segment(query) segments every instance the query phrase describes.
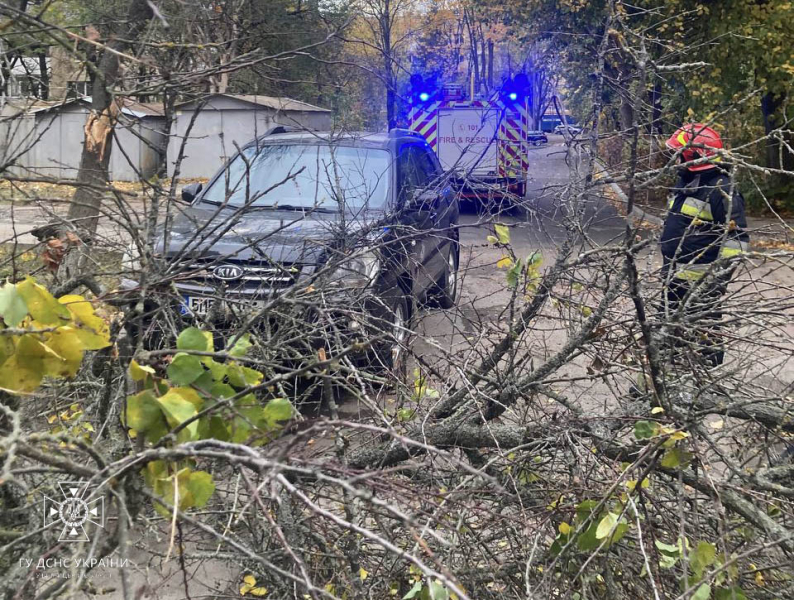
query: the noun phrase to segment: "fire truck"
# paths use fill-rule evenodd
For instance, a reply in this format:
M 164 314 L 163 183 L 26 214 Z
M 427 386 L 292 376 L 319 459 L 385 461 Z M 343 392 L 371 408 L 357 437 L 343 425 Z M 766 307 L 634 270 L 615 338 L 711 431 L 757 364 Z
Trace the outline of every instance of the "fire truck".
M 439 89 L 418 75 L 411 77 L 411 106 L 409 114 L 409 128 L 423 136 L 437 155 L 444 169 L 453 174 L 453 179 L 462 196 L 478 200 L 488 200 L 513 194 L 520 198 L 524 196 L 528 174 L 528 149 L 531 143 L 529 134 L 530 130 L 528 82 L 526 75 L 519 74 L 503 83 L 501 90 L 486 99 L 464 99 L 461 86 L 447 85 Z

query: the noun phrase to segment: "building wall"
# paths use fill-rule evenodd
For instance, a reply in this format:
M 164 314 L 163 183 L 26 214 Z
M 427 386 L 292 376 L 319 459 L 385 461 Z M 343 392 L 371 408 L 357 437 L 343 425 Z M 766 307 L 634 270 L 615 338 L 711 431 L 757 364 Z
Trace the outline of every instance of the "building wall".
M 303 111 L 277 111 L 261 107 L 256 107 L 228 98 L 212 98 L 212 108 L 205 107 L 200 111 L 192 128 L 187 136 L 191 119 L 195 113 L 193 109 L 183 109 L 177 112 L 168 145 L 168 175 L 173 176 L 181 144 L 186 138 L 184 157 L 180 165 L 180 179 L 209 178 L 241 147 L 278 124 L 304 127 L 313 130 L 330 130 L 330 113 Z
M 89 78 L 86 70 L 83 64 L 79 61 L 75 60 L 71 53 L 61 47 L 53 46 L 50 51 L 50 77 L 49 100 L 60 100 L 66 98 L 68 91 L 70 81 L 74 81 L 87 82 Z
M 0 159 L 19 155 L 11 172 L 17 175 L 35 175 L 64 179 L 76 179 L 79 168 L 84 140 L 84 129 L 89 109 L 84 105 L 71 105 L 59 110 L 44 111 L 33 114 L 21 115 L 0 125 Z M 154 143 L 163 134 L 163 119 L 158 117 L 148 117 L 141 120 L 135 119 L 118 124 L 114 132 L 114 144 L 109 165 L 110 179 L 118 181 L 135 181 L 139 179 L 139 170 L 144 179 L 156 174 L 159 158 L 154 146 L 147 144 L 144 139 Z
M 141 178 L 148 179 L 157 173 L 160 159 L 158 149 L 164 135 L 164 119 L 157 117 L 149 117 L 142 119 L 125 120 L 117 124 L 114 130 L 114 147 L 111 154 L 109 169 L 110 179 L 114 181 L 136 181 Z

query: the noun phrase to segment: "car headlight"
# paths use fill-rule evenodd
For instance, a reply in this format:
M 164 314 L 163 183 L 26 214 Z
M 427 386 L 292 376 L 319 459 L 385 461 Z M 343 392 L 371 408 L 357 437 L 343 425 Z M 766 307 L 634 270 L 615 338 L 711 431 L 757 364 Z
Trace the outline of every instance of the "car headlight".
M 368 251 L 344 259 L 332 272 L 329 277 L 329 284 L 341 287 L 366 287 L 372 285 L 380 272 L 381 266 L 380 260 L 375 252 Z

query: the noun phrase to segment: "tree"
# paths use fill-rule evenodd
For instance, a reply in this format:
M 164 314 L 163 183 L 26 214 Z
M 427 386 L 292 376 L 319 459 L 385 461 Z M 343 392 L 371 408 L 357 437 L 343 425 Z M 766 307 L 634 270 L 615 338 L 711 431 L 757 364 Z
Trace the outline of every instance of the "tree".
M 677 167 L 673 160 L 646 161 L 644 135 L 657 124 L 679 121 L 684 85 L 700 42 L 665 53 L 656 31 L 670 19 L 664 8 L 634 12 L 615 0 L 599 4 L 562 1 L 531 6 L 551 36 L 542 40 L 560 54 L 575 109 L 591 116 L 589 135 L 564 145 L 570 173 L 508 215 L 498 205 L 465 217 L 458 227 L 430 232 L 459 243 L 462 295 L 455 309 L 415 307 L 415 321 L 390 329 L 360 306 L 379 298 L 365 285 L 354 300 L 339 301 L 335 275 L 351 269 L 359 276 L 394 250 L 423 240 L 414 229 L 384 231 L 382 212 L 356 214 L 356 220 L 299 210 L 276 231 L 241 225 L 250 206 L 225 203 L 236 185 L 256 199 L 247 165 L 228 181 L 217 203 L 186 208 L 157 185 L 137 181 L 146 202 L 119 189 L 113 218 L 123 225 L 123 242 L 143 250 L 135 257 L 99 237 L 80 275 L 94 279 L 94 294 L 76 295 L 51 282 L 29 251 L 3 245 L 0 297 L 0 587 L 7 598 L 79 597 L 92 590 L 89 576 L 109 572 L 122 595 L 197 596 L 348 598 L 576 598 L 737 600 L 791 597 L 794 517 L 792 479 L 791 250 L 781 243 L 720 260 L 701 284 L 735 269 L 719 322 L 695 310 L 665 310 L 653 228 L 619 218 L 603 197 L 620 204 L 614 184 L 622 184 L 629 214 L 643 190 L 657 185 Z M 212 286 L 219 314 L 185 315 L 176 282 L 209 280 L 208 269 L 239 257 L 194 251 L 222 238 L 237 240 L 265 273 L 299 282 L 237 309 L 227 295 L 231 283 Z M 197 94 L 210 72 L 229 71 L 229 86 L 241 86 L 278 52 L 253 53 L 241 40 L 233 63 L 207 64 L 206 48 L 192 48 L 186 23 L 178 39 L 185 56 L 159 56 L 133 90 L 154 94 L 167 70 L 172 93 Z M 61 527 L 47 528 L 53 499 L 64 508 L 62 482 L 81 481 L 97 489 L 109 517 L 88 544 L 63 543 Z M 291 227 L 304 232 L 330 226 L 337 236 L 320 249 L 330 258 L 290 267 L 271 256 Z M 735 145 L 724 153 L 723 164 L 750 176 L 765 169 Z M 621 169 L 606 173 L 595 159 L 614 135 L 622 147 Z M 342 81 L 363 85 L 345 65 L 330 65 L 315 56 L 339 95 Z M 9 180 L 38 201 L 59 191 L 20 176 L 8 171 Z M 99 504 L 68 501 L 58 519 L 74 524 Z M 143 61 L 166 46 L 147 35 L 127 53 Z M 726 348 L 727 362 L 716 368 L 704 358 L 704 344 L 715 340 Z M 383 343 L 409 357 L 406 370 L 383 361 Z M 341 175 L 332 160 L 322 177 L 338 197 Z M 745 115 L 742 105 L 726 107 L 719 117 L 729 123 Z M 294 68 L 303 89 L 310 90 L 311 68 Z M 178 233 L 181 251 L 167 253 L 162 241 Z M 696 284 L 688 301 L 696 309 L 702 293 Z M 160 10 L 166 23 L 182 13 Z M 8 211 L 16 222 L 30 211 Z M 121 290 L 121 278 L 139 282 Z M 349 34 L 363 48 L 365 36 Z M 538 161 L 554 161 L 555 149 Z

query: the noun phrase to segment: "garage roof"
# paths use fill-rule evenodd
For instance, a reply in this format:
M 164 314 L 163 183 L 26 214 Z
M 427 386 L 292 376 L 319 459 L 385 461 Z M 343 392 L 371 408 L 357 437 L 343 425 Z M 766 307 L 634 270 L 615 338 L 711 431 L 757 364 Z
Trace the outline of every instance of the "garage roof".
M 285 97 L 277 97 L 261 95 L 239 94 L 218 93 L 207 96 L 203 96 L 200 100 L 204 100 L 211 97 L 224 97 L 255 105 L 282 111 L 319 112 L 326 113 L 332 112 L 330 110 L 312 105 L 301 101 Z M 198 102 L 198 99 L 183 102 L 176 106 L 183 107 Z
M 162 117 L 163 113 L 162 106 L 156 103 L 141 103 L 129 98 L 123 98 L 122 114 L 136 118 L 153 117 Z M 26 113 L 33 114 L 48 111 L 54 109 L 72 105 L 76 103 L 87 104 L 91 104 L 91 97 L 82 97 L 65 100 L 51 101 L 42 101 L 40 100 L 30 103 Z

